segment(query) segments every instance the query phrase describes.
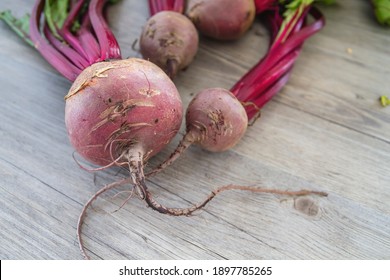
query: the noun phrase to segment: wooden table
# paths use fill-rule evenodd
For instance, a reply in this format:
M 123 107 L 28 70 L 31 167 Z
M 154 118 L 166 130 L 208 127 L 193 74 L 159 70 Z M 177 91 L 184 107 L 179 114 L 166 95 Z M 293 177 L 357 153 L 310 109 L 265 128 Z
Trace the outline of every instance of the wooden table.
M 379 26 L 373 18 L 368 1 L 340 0 L 336 6 L 320 8 L 327 18 L 327 25 L 321 32 L 306 42 L 287 86 L 263 109 L 261 118 L 251 127 L 239 145 L 230 151 L 218 154 L 208 153 L 194 146 L 169 169 L 147 182 L 159 201 L 169 206 L 185 207 L 201 200 L 215 187 L 231 183 L 294 190 L 303 188 L 329 192 L 329 197 L 308 196 L 297 198 L 234 191 L 223 193 L 202 210 L 189 217 L 174 217 L 162 215 L 148 208 L 139 199 L 133 198 L 120 210 L 116 211 L 128 195 L 128 187 L 110 191 L 99 198 L 88 212 L 82 234 L 92 259 L 390 259 L 390 108 L 382 108 L 378 100 L 380 95 L 390 95 L 390 29 Z M 73 158 L 64 123 L 64 96 L 71 85 L 35 52 L 0 22 L 0 97 L 0 259 L 81 259 L 76 236 L 76 223 L 83 205 L 103 185 L 128 176 L 127 171 L 116 168 L 93 173 L 80 169 Z M 247 35 L 237 42 L 223 43 L 202 38 L 199 53 L 187 71 L 181 73 L 175 80 L 186 106 L 195 92 L 207 87 L 230 87 L 256 62 L 265 54 L 268 43 L 267 29 L 257 21 Z M 141 55 L 131 48 L 148 16 L 146 1 L 121 1 L 109 9 L 109 20 L 122 48 L 124 57 Z M 1 0 L 0 10 L 11 9 L 20 16 L 29 11 L 35 1 Z M 148 164 L 151 168 L 168 156 L 180 139 L 180 135 Z

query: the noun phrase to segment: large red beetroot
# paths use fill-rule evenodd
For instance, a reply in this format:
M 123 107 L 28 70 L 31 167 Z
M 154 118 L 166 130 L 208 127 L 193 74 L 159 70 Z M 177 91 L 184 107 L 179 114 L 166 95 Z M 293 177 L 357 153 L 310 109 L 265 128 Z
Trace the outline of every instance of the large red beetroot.
M 141 153 L 144 161 L 159 152 L 176 134 L 180 127 L 182 116 L 182 104 L 177 89 L 173 83 L 161 69 L 152 63 L 141 59 L 130 59 L 96 63 L 84 70 L 77 78 L 73 84 L 66 98 L 65 122 L 71 142 L 78 153 L 91 162 L 100 165 L 107 165 L 116 161 L 125 162 L 131 158 L 138 157 Z

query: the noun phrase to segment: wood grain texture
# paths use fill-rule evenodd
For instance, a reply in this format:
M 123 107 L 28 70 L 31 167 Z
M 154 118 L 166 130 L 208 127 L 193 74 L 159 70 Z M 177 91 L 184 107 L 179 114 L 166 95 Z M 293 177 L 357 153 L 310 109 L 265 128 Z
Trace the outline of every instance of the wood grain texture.
M 88 212 L 83 234 L 88 252 L 94 259 L 390 259 L 390 108 L 382 108 L 378 101 L 379 95 L 390 94 L 390 30 L 377 25 L 372 16 L 368 1 L 345 0 L 332 7 L 320 7 L 327 19 L 326 27 L 306 43 L 288 84 L 263 110 L 261 119 L 252 126 L 238 146 L 228 152 L 212 154 L 192 146 L 175 165 L 148 181 L 151 190 L 158 200 L 171 207 L 184 207 L 203 199 L 216 187 L 231 183 L 294 190 L 304 188 L 329 192 L 327 198 L 311 196 L 296 198 L 233 191 L 222 193 L 204 209 L 189 217 L 173 217 L 161 215 L 147 208 L 142 201 L 133 198 L 120 210 L 116 211 L 128 195 L 125 187 L 103 194 Z M 64 97 L 70 85 L 30 47 L 25 45 L 0 22 L 0 188 L 0 259 L 81 259 L 76 238 L 76 222 L 83 205 L 102 185 L 128 176 L 127 171 L 116 168 L 92 174 L 79 168 L 72 158 L 73 150 L 68 140 L 64 122 Z M 257 21 L 245 37 L 236 42 L 222 43 L 202 38 L 200 50 L 191 66 L 174 80 L 186 106 L 194 93 L 206 87 L 230 87 L 266 52 L 268 41 L 267 29 Z M 121 1 L 109 9 L 109 19 L 121 46 L 124 57 L 141 55 L 131 48 L 148 16 L 147 1 Z M 0 10 L 10 9 L 21 15 L 30 10 L 34 1 L 1 0 Z M 177 135 L 173 142 L 148 163 L 151 168 L 168 156 L 182 136 Z

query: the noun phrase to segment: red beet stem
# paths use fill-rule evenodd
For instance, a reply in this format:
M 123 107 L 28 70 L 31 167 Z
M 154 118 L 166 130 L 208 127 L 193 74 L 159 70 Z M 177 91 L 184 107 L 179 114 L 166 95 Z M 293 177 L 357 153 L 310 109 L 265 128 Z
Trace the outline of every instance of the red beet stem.
M 300 53 L 300 49 L 298 47 L 296 50 L 291 52 L 287 55 L 272 68 L 263 75 L 259 76 L 258 79 L 261 79 L 262 83 L 255 82 L 249 86 L 253 87 L 252 88 L 252 94 L 245 98 L 240 99 L 241 101 L 248 102 L 253 102 L 254 99 L 258 100 L 262 96 L 263 96 L 265 91 L 269 88 L 273 86 L 279 79 L 292 69 L 293 66 Z M 266 102 L 262 104 L 255 103 L 260 109 Z M 254 93 L 263 93 L 259 95 Z
M 251 120 L 256 116 L 257 116 L 259 112 L 259 108 L 260 108 L 266 104 L 267 102 L 271 100 L 273 96 L 281 90 L 287 83 L 291 74 L 291 71 L 288 71 L 284 76 L 280 77 L 278 81 L 276 83 L 260 96 L 252 101 L 255 106 L 249 106 L 245 107 L 248 117 L 249 120 Z
M 71 8 L 67 17 L 64 22 L 63 26 L 62 26 L 61 30 L 65 30 L 65 29 L 69 30 L 71 27 L 74 21 L 80 12 L 82 7 L 83 7 L 85 0 L 80 0 L 78 1 L 74 1 L 77 3 L 72 3 Z
M 174 11 L 179 13 L 183 13 L 184 11 L 184 7 L 185 3 L 184 0 L 150 0 L 148 1 L 150 14 L 152 16 L 157 13 L 161 11 Z
M 262 14 L 263 15 L 265 15 L 266 21 L 269 26 L 271 32 L 270 37 L 270 46 L 271 46 L 273 42 L 274 42 L 282 24 L 283 20 L 282 16 L 280 14 L 278 6 L 277 8 L 273 8 L 273 9 Z
M 30 25 L 30 37 L 35 47 L 46 60 L 58 71 L 66 78 L 71 81 L 74 81 L 77 76 L 81 73 L 80 69 L 47 41 L 41 34 L 40 29 L 40 15 L 42 14 L 45 2 L 44 0 L 37 0 L 34 6 L 31 14 Z
M 258 14 L 269 10 L 278 7 L 278 1 L 272 0 L 255 0 L 256 13 Z
M 275 38 L 267 54 L 246 74 L 230 89 L 242 103 L 255 105 L 245 107 L 249 119 L 255 116 L 257 111 L 265 105 L 287 82 L 291 70 L 299 54 L 304 41 L 320 30 L 325 24 L 324 18 L 320 11 L 312 6 L 309 6 L 302 9 L 298 9 L 288 22 L 281 22 L 276 15 L 271 22 L 271 38 Z M 312 15 L 315 21 L 309 25 L 305 25 L 306 19 L 309 12 Z M 279 14 L 279 9 L 273 9 L 275 14 Z M 279 31 L 275 37 L 275 33 L 278 28 L 279 25 Z
M 73 5 L 72 5 L 71 9 L 63 25 L 63 26 L 58 32 L 70 46 L 71 46 L 81 55 L 86 59 L 88 59 L 88 55 L 86 51 L 84 49 L 80 42 L 71 32 L 71 30 L 73 22 L 76 18 L 80 12 L 83 5 L 85 1 L 81 0 L 82 1 L 78 1 Z
M 148 1 L 149 5 L 148 4 L 150 13 L 151 16 L 157 13 L 158 11 L 157 4 L 157 0 L 150 0 Z
M 121 57 L 119 45 L 114 35 L 108 26 L 103 16 L 103 8 L 105 1 L 103 0 L 91 0 L 88 11 L 93 29 L 98 39 L 100 47 L 100 55 L 101 53 L 100 60 L 115 59 L 121 59 Z
M 41 16 L 45 17 L 44 10 L 47 1 L 43 0 L 36 0 L 31 14 L 30 23 L 30 34 L 27 34 L 32 44 L 50 64 L 66 78 L 73 82 L 79 74 L 87 67 L 97 62 L 104 60 L 121 58 L 120 49 L 115 37 L 109 28 L 103 15 L 103 10 L 106 0 L 74 0 L 70 1 L 70 10 L 63 24 L 53 31 L 47 25 L 48 19 L 42 20 L 43 26 L 41 28 Z M 77 31 L 73 31 L 74 27 L 76 27 Z M 87 9 L 83 8 L 87 5 Z M 79 22 L 79 25 L 74 25 Z
M 184 12 L 184 0 L 173 0 L 174 3 L 173 4 L 172 10 L 177 12 L 182 13 Z
M 278 46 L 284 43 L 295 28 L 294 29 L 295 26 L 298 22 L 300 18 L 302 18 L 306 17 L 307 13 L 308 12 L 302 12 L 300 8 L 297 9 L 297 10 L 292 17 L 292 18 L 287 21 L 283 21 L 279 32 L 276 37 L 276 38 L 273 43 L 272 46 Z M 307 11 L 310 7 L 308 7 L 303 11 Z
M 100 47 L 98 42 L 95 36 L 92 31 L 92 28 L 89 16 L 89 13 L 85 13 L 80 29 L 77 32 L 77 36 L 80 42 L 86 53 L 88 60 L 89 63 L 92 64 L 100 60 Z
M 47 24 L 45 24 L 44 29 L 44 34 L 47 40 L 59 51 L 68 59 L 73 62 L 75 66 L 76 66 L 81 70 L 89 66 L 89 64 L 87 60 L 73 49 L 71 48 L 66 44 L 65 44 L 58 39 L 51 33 L 49 28 Z

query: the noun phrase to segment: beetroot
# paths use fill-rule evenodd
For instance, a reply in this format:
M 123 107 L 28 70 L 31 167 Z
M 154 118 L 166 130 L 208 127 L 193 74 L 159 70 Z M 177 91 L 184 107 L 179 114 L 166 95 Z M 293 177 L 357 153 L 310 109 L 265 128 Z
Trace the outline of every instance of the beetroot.
M 245 110 L 241 104 L 233 94 L 227 90 L 220 88 L 210 88 L 202 91 L 195 96 L 188 106 L 186 114 L 186 122 L 187 132 L 196 144 L 207 150 L 214 152 L 221 152 L 229 149 L 238 143 L 246 131 L 248 124 L 248 119 Z
M 239 38 L 249 29 L 253 22 L 255 17 L 255 7 L 254 0 L 189 0 L 186 11 L 186 15 L 192 20 L 196 27 L 200 32 L 202 34 L 215 39 L 224 40 L 234 40 Z
M 96 63 L 84 70 L 77 78 L 73 84 L 66 98 L 65 122 L 71 142 L 78 153 L 91 162 L 100 165 L 107 165 L 122 156 L 122 161 L 127 157 L 135 156 L 131 150 L 136 147 L 137 153 L 142 153 L 142 157 L 146 160 L 160 151 L 176 134 L 180 127 L 182 116 L 182 104 L 178 91 L 173 83 L 160 68 L 150 62 L 140 59 L 132 58 L 130 59 Z
M 178 71 L 186 68 L 192 61 L 198 49 L 199 40 L 197 30 L 189 19 L 180 13 L 173 11 L 161 11 L 152 16 L 147 22 L 144 27 L 140 39 L 140 50 L 143 58 L 147 59 L 161 67 L 171 78 L 175 77 Z
M 231 92 L 222 88 L 209 88 L 198 93 L 192 100 L 188 106 L 186 113 L 186 133 L 175 150 L 170 157 L 153 170 L 145 175 L 148 177 L 153 176 L 163 170 L 174 162 L 190 145 L 195 144 L 200 146 L 204 149 L 213 152 L 220 152 L 225 151 L 235 146 L 244 135 L 248 125 L 248 118 L 243 106 Z

